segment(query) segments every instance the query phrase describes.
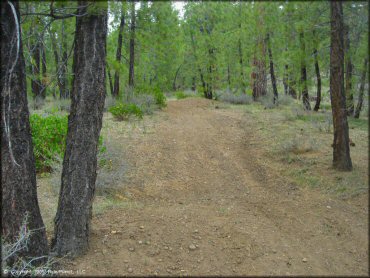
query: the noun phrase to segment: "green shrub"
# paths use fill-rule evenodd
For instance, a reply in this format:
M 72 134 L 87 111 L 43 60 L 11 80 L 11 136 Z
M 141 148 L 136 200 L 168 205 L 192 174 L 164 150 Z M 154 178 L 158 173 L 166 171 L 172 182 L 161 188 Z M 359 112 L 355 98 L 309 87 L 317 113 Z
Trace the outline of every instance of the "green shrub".
M 51 171 L 52 165 L 58 158 L 57 155 L 61 158 L 63 157 L 65 149 L 65 144 L 68 127 L 68 120 L 67 116 L 53 115 L 43 117 L 38 114 L 33 114 L 30 118 L 31 129 L 32 131 L 32 137 L 34 152 L 36 163 L 36 170 L 39 172 Z
M 166 98 L 164 94 L 160 89 L 156 88 L 154 90 L 154 95 L 157 106 L 158 104 L 161 107 L 165 107 L 166 105 Z
M 184 99 L 188 97 L 189 97 L 191 96 L 184 93 L 185 92 L 179 91 L 181 92 L 177 92 L 175 95 L 176 99 L 181 100 L 179 99 Z
M 118 104 L 109 108 L 109 111 L 116 119 L 121 120 L 127 120 L 131 115 L 136 116 L 136 117 L 141 119 L 143 117 L 143 113 L 141 109 L 135 104 L 131 103 L 130 104 L 122 103 L 118 103 Z
M 54 115 L 42 116 L 38 114 L 33 114 L 30 118 L 31 129 L 36 168 L 36 172 L 51 172 L 55 163 L 60 162 L 64 157 L 68 127 L 68 115 Z M 99 142 L 99 152 L 104 152 L 105 148 L 103 145 L 103 137 L 100 135 Z

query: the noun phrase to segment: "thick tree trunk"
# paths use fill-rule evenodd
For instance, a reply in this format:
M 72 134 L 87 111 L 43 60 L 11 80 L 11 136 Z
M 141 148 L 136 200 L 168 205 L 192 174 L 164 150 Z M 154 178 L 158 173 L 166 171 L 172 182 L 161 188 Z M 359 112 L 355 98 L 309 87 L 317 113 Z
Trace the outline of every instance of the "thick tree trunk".
M 301 83 L 302 97 L 303 103 L 305 110 L 311 110 L 311 106 L 309 101 L 309 97 L 307 83 L 307 73 L 305 57 L 305 48 L 304 33 L 302 32 L 300 32 L 299 36 L 300 40 L 301 54 Z
M 28 259 L 48 255 L 48 247 L 45 229 L 39 209 L 37 196 L 35 163 L 29 119 L 29 113 L 27 103 L 25 64 L 23 53 L 19 16 L 19 6 L 18 1 L 1 1 L 1 48 L 1 82 L 1 114 L 1 173 L 2 195 L 2 239 L 12 242 L 18 237 L 21 230 L 22 222 L 27 218 L 27 231 L 32 231 L 26 247 L 17 254 Z M 41 260 L 34 260 L 35 265 Z
M 346 67 L 345 78 L 345 89 L 347 116 L 352 116 L 354 112 L 354 105 L 352 87 L 352 81 L 353 65 L 351 60 L 350 49 L 349 27 L 345 25 L 344 28 L 344 38 L 345 60 Z
M 119 31 L 117 47 L 116 56 L 116 60 L 119 64 L 121 61 L 121 57 L 123 37 L 123 31 L 125 23 L 123 3 L 122 4 L 121 17 Z M 115 71 L 114 80 L 114 86 L 113 93 L 112 95 L 117 98 L 119 95 L 119 84 L 120 86 L 119 77 L 119 71 L 117 70 Z
M 273 101 L 274 105 L 277 101 L 278 99 L 278 92 L 277 87 L 275 74 L 274 70 L 274 66 L 272 53 L 271 46 L 270 37 L 268 33 L 266 38 L 267 42 L 269 58 L 270 62 L 270 73 L 272 84 L 274 98 L 273 96 Z
M 59 256 L 75 256 L 85 253 L 88 247 L 92 209 L 92 203 L 95 189 L 98 143 L 102 122 L 104 103 L 106 92 L 105 86 L 106 76 L 106 48 L 107 26 L 107 9 L 100 6 L 98 10 L 93 3 L 87 8 L 88 3 L 79 1 L 78 15 L 88 13 L 88 15 L 76 18 L 75 47 L 73 67 L 74 77 L 71 98 L 71 110 L 68 121 L 68 130 L 65 155 L 63 165 L 62 179 L 57 212 L 55 222 L 54 237 L 52 243 L 53 252 Z
M 314 111 L 318 111 L 320 107 L 321 97 L 321 76 L 320 71 L 317 54 L 317 50 L 315 47 L 314 52 L 315 66 L 315 70 L 317 82 L 317 92 L 316 101 L 314 109 Z
M 343 33 L 343 16 L 342 1 L 330 1 L 331 11 L 331 40 L 330 63 L 330 80 L 331 100 L 334 132 L 333 153 L 333 165 L 335 169 L 346 171 L 352 170 L 352 164 L 350 156 L 349 139 L 349 134 L 346 111 L 346 102 L 344 88 L 344 56 Z
M 365 58 L 364 63 L 364 67 L 361 76 L 360 87 L 358 101 L 354 115 L 355 118 L 359 118 L 363 103 L 364 95 L 364 90 L 366 81 L 366 77 L 368 66 L 368 58 Z
M 130 54 L 129 67 L 129 79 L 128 84 L 129 82 L 129 87 L 134 87 L 134 68 L 135 48 L 135 17 L 136 19 L 135 12 L 135 3 L 133 0 L 131 3 L 131 14 L 130 33 L 130 39 L 129 46 L 130 44 L 129 50 Z

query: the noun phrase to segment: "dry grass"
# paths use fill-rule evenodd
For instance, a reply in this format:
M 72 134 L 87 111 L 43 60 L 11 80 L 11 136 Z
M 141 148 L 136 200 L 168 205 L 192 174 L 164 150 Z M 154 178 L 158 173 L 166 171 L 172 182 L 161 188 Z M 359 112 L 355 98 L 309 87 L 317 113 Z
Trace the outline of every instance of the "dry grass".
M 331 145 L 333 139 L 330 110 L 318 112 L 303 111 L 298 101 L 294 101 L 290 104 L 266 110 L 263 105 L 256 103 L 245 106 L 247 119 L 254 124 L 259 140 L 256 147 L 260 149 L 269 160 L 270 166 L 276 168 L 281 175 L 286 176 L 298 185 L 304 187 L 317 188 L 327 193 L 336 195 L 342 198 L 350 198 L 363 195 L 368 191 L 368 119 L 364 113 L 360 119 L 349 118 L 350 137 L 355 144 L 351 149 L 351 155 L 353 166 L 353 172 L 338 172 L 332 168 L 332 149 Z

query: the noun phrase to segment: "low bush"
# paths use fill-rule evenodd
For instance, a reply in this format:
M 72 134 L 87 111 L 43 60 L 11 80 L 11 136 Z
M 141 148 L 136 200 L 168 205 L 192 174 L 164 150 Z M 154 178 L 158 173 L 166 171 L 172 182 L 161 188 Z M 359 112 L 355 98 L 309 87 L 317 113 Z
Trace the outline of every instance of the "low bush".
M 67 134 L 68 126 L 68 120 L 67 116 L 55 115 L 51 115 L 44 117 L 38 114 L 34 114 L 30 116 L 30 121 L 32 133 L 32 137 L 34 152 L 36 163 L 36 170 L 39 172 L 48 172 L 52 170 L 52 164 L 57 160 L 56 156 L 63 157 L 65 149 L 65 143 Z
M 134 116 L 140 119 L 144 118 L 143 117 L 143 113 L 141 109 L 135 104 L 131 103 L 130 104 L 124 103 L 118 103 L 118 104 L 109 108 L 109 112 L 118 120 L 128 120 L 130 116 Z
M 177 91 L 175 95 L 176 99 L 181 100 L 179 99 L 184 99 L 190 97 L 190 95 L 188 95 L 181 91 L 178 92 Z
M 52 172 L 55 163 L 60 163 L 63 159 L 65 150 L 68 127 L 68 119 L 67 115 L 50 115 L 42 116 L 38 114 L 33 114 L 30 118 L 30 122 L 32 135 L 32 139 L 35 159 L 36 169 L 37 172 Z M 103 137 L 100 135 L 99 142 L 99 152 L 104 152 L 105 148 L 103 145 Z
M 141 109 L 144 114 L 153 114 L 153 111 L 156 107 L 155 100 L 153 96 L 152 95 L 144 94 L 139 94 L 131 98 L 130 102 L 135 104 L 136 105 Z
M 237 95 L 227 92 L 229 93 L 224 93 L 219 96 L 219 98 L 221 101 L 233 104 L 251 104 L 253 100 L 251 96 L 246 94 L 243 94 Z
M 159 107 L 165 107 L 166 105 L 166 98 L 164 94 L 160 89 L 156 88 L 154 90 L 154 97 L 157 105 L 159 105 Z

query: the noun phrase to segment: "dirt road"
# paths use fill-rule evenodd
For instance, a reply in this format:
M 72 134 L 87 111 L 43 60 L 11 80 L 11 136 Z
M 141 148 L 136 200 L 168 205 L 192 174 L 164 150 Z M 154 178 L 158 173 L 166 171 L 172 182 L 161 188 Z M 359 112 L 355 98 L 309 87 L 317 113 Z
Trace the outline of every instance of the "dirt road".
M 108 211 L 93 218 L 91 248 L 87 254 L 71 263 L 70 267 L 90 275 L 288 275 L 368 275 L 368 209 L 312 191 L 302 189 L 288 182 L 265 163 L 254 143 L 260 139 L 254 137 L 253 124 L 243 112 L 230 109 L 216 109 L 213 102 L 202 99 L 186 99 L 179 101 L 170 101 L 152 133 L 125 141 L 126 156 L 132 165 L 125 188 L 133 205 Z

